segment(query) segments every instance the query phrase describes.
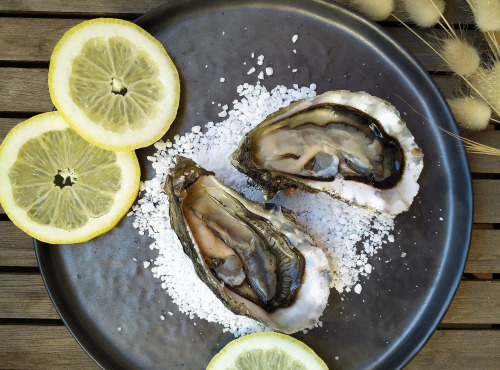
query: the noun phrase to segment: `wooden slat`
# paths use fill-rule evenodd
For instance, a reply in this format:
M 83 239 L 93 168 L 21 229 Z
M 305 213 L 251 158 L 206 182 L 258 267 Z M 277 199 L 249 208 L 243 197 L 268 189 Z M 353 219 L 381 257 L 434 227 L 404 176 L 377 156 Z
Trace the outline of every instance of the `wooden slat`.
M 500 223 L 500 180 L 473 180 L 474 211 L 474 223 Z
M 69 2 L 66 0 L 45 0 L 41 2 L 38 0 L 3 0 L 0 4 L 0 13 L 10 13 L 45 14 L 43 13 L 58 14 L 93 15 L 97 16 L 105 14 L 108 15 L 137 15 L 145 13 L 169 1 L 166 0 L 109 0 L 105 1 L 95 0 L 77 1 Z M 465 0 L 447 0 L 445 15 L 449 22 L 463 24 L 470 23 L 471 19 L 470 16 L 462 11 L 466 6 Z M 338 0 L 337 2 L 344 5 L 349 2 L 346 0 Z M 401 16 L 401 11 L 396 13 Z M 393 18 L 388 19 L 393 21 Z
M 16 125 L 25 120 L 22 118 L 0 118 L 0 144 L 4 139 L 8 132 Z
M 52 110 L 53 106 L 50 99 L 47 82 L 48 69 L 42 68 L 0 68 L 0 86 L 6 87 L 0 90 L 0 111 L 9 112 L 43 112 Z M 441 76 L 434 76 L 433 79 L 445 97 L 449 97 L 453 96 L 455 91 L 456 81 L 453 77 Z
M 58 41 L 66 31 L 83 20 L 81 19 L 58 19 L 36 18 L 7 18 L 0 18 L 0 61 L 12 61 L 48 62 L 53 49 Z M 19 40 L 23 40 L 23 47 L 17 47 Z
M 0 318 L 17 319 L 15 318 L 42 319 L 58 319 L 59 317 L 49 297 L 40 274 L 5 274 L 0 274 Z
M 0 112 L 44 112 L 52 110 L 53 105 L 50 99 L 48 88 L 48 69 L 44 68 L 0 68 L 0 102 Z
M 10 338 L 0 344 L 0 362 L 3 368 L 16 369 L 30 369 L 39 368 L 62 369 L 66 368 L 79 369 L 99 369 L 96 365 L 77 344 L 65 327 L 35 326 L 23 326 L 21 331 L 18 325 L 0 325 L 0 338 Z M 438 330 L 415 358 L 408 365 L 405 369 L 496 369 L 500 361 L 500 352 L 497 347 L 500 342 L 500 331 L 488 330 Z
M 81 19 L 23 18 L 6 17 L 0 19 L 0 61 L 6 61 L 15 62 L 19 61 L 42 62 L 48 62 L 54 47 L 64 32 L 82 21 Z M 448 67 L 430 48 L 426 46 L 408 29 L 400 27 L 385 28 L 393 37 L 411 53 L 423 62 L 424 67 L 432 71 L 449 71 Z M 440 38 L 444 37 L 444 30 L 420 30 L 417 32 L 430 41 L 432 35 Z M 484 38 L 477 31 L 468 31 L 468 35 L 475 44 L 480 45 L 484 44 Z M 23 48 L 15 47 L 19 40 L 23 40 Z M 38 32 L 41 28 L 45 32 Z
M 2 368 L 15 369 L 73 369 L 77 370 L 82 369 L 100 369 L 95 363 L 82 349 L 64 326 L 6 325 L 0 325 L 0 363 Z
M 60 13 L 69 14 L 99 15 L 106 14 L 110 15 L 115 14 L 137 15 L 142 14 L 150 10 L 167 2 L 167 0 L 132 0 L 128 1 L 124 0 L 111 0 L 104 2 L 97 0 L 88 0 L 83 3 L 78 2 L 70 4 L 64 0 L 46 0 L 40 3 L 35 0 L 3 0 L 1 7 L 1 11 L 7 13 L 19 13 L 40 14 L 47 13 L 56 14 Z M 448 21 L 454 24 L 470 24 L 472 19 L 469 13 L 462 11 L 468 8 L 465 0 L 446 0 L 445 16 Z M 404 12 L 396 8 L 396 14 L 408 21 L 404 16 Z M 349 0 L 337 0 L 337 2 L 343 5 L 347 5 Z M 391 17 L 387 20 L 396 20 Z
M 500 273 L 500 230 L 473 230 L 472 234 L 470 250 L 465 268 L 465 273 Z
M 450 306 L 448 311 L 442 321 L 445 324 L 492 324 L 492 318 L 497 317 L 500 324 L 500 281 L 462 281 L 459 286 L 456 294 Z
M 465 269 L 465 273 L 500 273 L 500 248 L 497 247 L 500 243 L 500 230 L 473 230 L 469 255 Z M 8 221 L 0 222 L 0 233 L 3 235 L 8 235 L 8 237 L 0 239 L 0 264 L 3 266 L 12 266 L 33 267 L 37 266 L 33 245 L 32 238 L 16 227 Z
M 470 166 L 473 173 L 500 173 L 500 156 L 495 156 L 475 154 L 469 154 L 468 157 Z M 481 132 L 469 133 L 464 136 L 479 143 L 499 149 L 500 149 L 500 131 L 479 131 Z
M 458 84 L 460 83 L 459 79 L 455 76 L 448 76 L 436 75 L 431 77 L 441 92 L 445 99 L 450 98 L 456 96 L 457 88 Z
M 56 319 L 59 317 L 47 293 L 40 275 L 36 274 L 0 274 L 0 318 Z M 455 297 L 442 322 L 446 324 L 486 324 L 491 323 L 492 316 L 500 318 L 500 281 L 461 281 Z
M 500 331 L 490 330 L 437 330 L 429 341 L 415 358 L 410 362 L 406 368 L 407 370 L 428 369 L 498 369 L 500 362 L 500 353 L 499 349 L 500 337 Z
M 5 236 L 0 238 L 0 266 L 11 266 L 36 267 L 37 263 L 34 252 L 33 239 L 28 235 L 18 228 L 11 221 L 0 221 L 0 234 Z
M 100 0 L 73 1 L 61 0 L 46 0 L 42 1 L 36 0 L 2 0 L 0 4 L 0 12 L 8 14 L 10 13 L 27 14 L 43 14 L 48 13 L 51 15 L 58 14 L 100 16 L 105 15 L 109 16 L 116 15 L 126 15 L 135 16 L 143 14 L 169 1 L 167 0 L 108 0 L 104 1 Z
M 496 273 L 500 272 L 500 250 L 496 247 L 500 238 L 500 231 L 494 230 L 474 230 L 471 245 L 471 250 L 468 263 L 466 267 L 466 272 L 481 273 Z M 0 225 L 3 235 L 9 235 L 9 238 L 2 238 L 0 242 L 0 256 L 2 265 L 11 266 L 36 266 L 36 262 L 32 253 L 31 240 L 28 236 L 7 221 L 3 221 Z M 500 223 L 500 195 L 497 190 L 500 185 L 500 181 L 496 180 L 473 180 L 474 200 L 474 221 L 477 223 Z

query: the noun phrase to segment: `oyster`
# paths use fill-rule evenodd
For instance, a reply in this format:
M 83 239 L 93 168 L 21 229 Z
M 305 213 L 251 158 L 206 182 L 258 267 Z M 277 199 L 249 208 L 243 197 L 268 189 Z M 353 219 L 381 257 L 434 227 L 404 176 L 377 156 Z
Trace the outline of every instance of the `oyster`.
M 181 241 L 185 252 L 190 258 L 200 279 L 209 287 L 228 309 L 237 314 L 251 317 L 271 328 L 286 333 L 291 333 L 314 326 L 326 306 L 330 289 L 331 273 L 325 253 L 314 246 L 310 237 L 296 221 L 292 212 L 276 205 L 248 200 L 239 193 L 221 183 L 212 173 L 198 166 L 190 159 L 177 156 L 177 163 L 167 176 L 165 188 L 169 198 L 171 225 Z
M 230 157 L 232 164 L 240 171 L 252 178 L 263 190 L 265 199 L 270 199 L 281 189 L 289 193 L 297 189 L 315 192 L 323 191 L 342 200 L 377 211 L 396 214 L 408 209 L 419 189 L 418 178 L 423 167 L 423 154 L 396 109 L 386 101 L 363 92 L 331 91 L 312 98 L 307 98 L 293 103 L 269 116 L 242 139 L 237 150 Z

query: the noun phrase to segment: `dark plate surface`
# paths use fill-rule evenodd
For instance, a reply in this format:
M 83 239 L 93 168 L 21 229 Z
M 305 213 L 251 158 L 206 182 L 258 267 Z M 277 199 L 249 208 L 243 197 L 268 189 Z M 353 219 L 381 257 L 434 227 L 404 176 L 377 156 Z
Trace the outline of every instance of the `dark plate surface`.
M 382 30 L 372 23 L 336 4 L 323 1 L 249 1 L 229 0 L 221 1 L 186 0 L 171 2 L 136 21 L 163 43 L 179 69 L 182 89 L 180 111 L 168 137 L 188 131 L 192 126 L 220 120 L 217 114 L 221 109 L 211 101 L 229 104 L 237 98 L 236 87 L 245 82 L 255 83 L 258 76 L 245 74 L 253 64 L 250 54 L 265 55 L 265 64 L 274 68 L 274 73 L 262 82 L 269 89 L 281 84 L 291 87 L 294 83 L 307 86 L 316 82 L 318 93 L 333 89 L 363 90 L 389 101 L 401 111 L 417 141 L 425 153 L 425 165 L 420 179 L 421 189 L 411 209 L 396 218 L 395 242 L 387 244 L 370 262 L 374 268 L 370 276 L 362 279 L 362 294 L 347 293 L 342 301 L 334 289 L 323 317 L 324 326 L 295 336 L 310 346 L 333 368 L 394 368 L 402 366 L 414 356 L 432 333 L 444 314 L 456 290 L 467 256 L 472 218 L 472 201 L 470 175 L 464 151 L 456 142 L 425 121 L 397 96 L 402 98 L 425 117 L 456 133 L 455 124 L 441 95 L 423 68 Z M 179 311 L 143 262 L 157 257 L 148 247 L 152 240 L 138 234 L 131 217 L 123 219 L 115 229 L 91 241 L 77 245 L 49 245 L 34 241 L 41 272 L 52 299 L 66 325 L 83 348 L 104 368 L 168 368 L 201 369 L 234 336 L 222 333 L 222 327 L 196 319 L 196 324 Z M 153 147 L 137 151 L 145 180 L 154 177 L 153 169 L 145 157 L 155 152 Z M 291 37 L 299 34 L 298 43 L 292 44 Z

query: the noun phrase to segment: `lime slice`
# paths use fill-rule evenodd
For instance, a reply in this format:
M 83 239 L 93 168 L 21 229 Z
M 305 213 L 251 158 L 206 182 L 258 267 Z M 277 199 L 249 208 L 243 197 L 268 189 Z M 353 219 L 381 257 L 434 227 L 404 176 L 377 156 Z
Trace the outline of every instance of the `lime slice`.
M 150 145 L 162 137 L 169 128 L 177 113 L 180 93 L 179 77 L 175 66 L 161 43 L 148 33 L 133 23 L 117 19 L 99 18 L 83 22 L 66 32 L 57 44 L 51 56 L 49 72 L 49 90 L 52 101 L 60 113 L 71 127 L 92 144 L 110 150 L 130 150 Z
M 33 237 L 49 243 L 73 243 L 86 241 L 109 230 L 117 224 L 131 206 L 137 196 L 140 180 L 140 168 L 134 151 L 113 152 L 94 146 L 86 141 L 67 125 L 58 112 L 41 114 L 19 124 L 10 131 L 0 146 L 0 202 L 10 219 L 20 228 Z
M 228 344 L 212 359 L 207 367 L 207 370 L 265 370 L 269 369 L 276 370 L 314 370 L 319 369 L 323 370 L 328 369 L 325 363 L 315 354 L 313 350 L 303 343 L 289 336 L 273 332 L 259 332 L 242 337 L 233 341 Z

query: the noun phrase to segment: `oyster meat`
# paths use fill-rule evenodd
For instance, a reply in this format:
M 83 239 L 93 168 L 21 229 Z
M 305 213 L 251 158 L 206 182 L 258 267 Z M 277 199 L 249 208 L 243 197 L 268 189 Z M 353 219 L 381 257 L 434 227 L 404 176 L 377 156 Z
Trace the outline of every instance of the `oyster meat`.
M 311 327 L 317 322 L 327 303 L 330 289 L 331 273 L 327 259 L 323 251 L 314 246 L 310 237 L 296 221 L 292 212 L 274 204 L 252 201 L 220 182 L 212 173 L 198 166 L 190 159 L 178 156 L 176 165 L 167 176 L 165 189 L 169 199 L 171 226 L 177 234 L 185 252 L 193 262 L 197 275 L 214 293 L 228 309 L 237 314 L 251 317 L 271 328 L 286 333 L 291 333 Z
M 298 101 L 270 115 L 244 137 L 230 159 L 236 168 L 250 177 L 263 189 L 265 199 L 271 199 L 280 189 L 292 193 L 296 188 L 314 192 L 322 191 L 348 202 L 380 212 L 397 214 L 408 209 L 419 189 L 418 178 L 423 167 L 423 154 L 396 109 L 386 101 L 363 92 L 332 91 Z

